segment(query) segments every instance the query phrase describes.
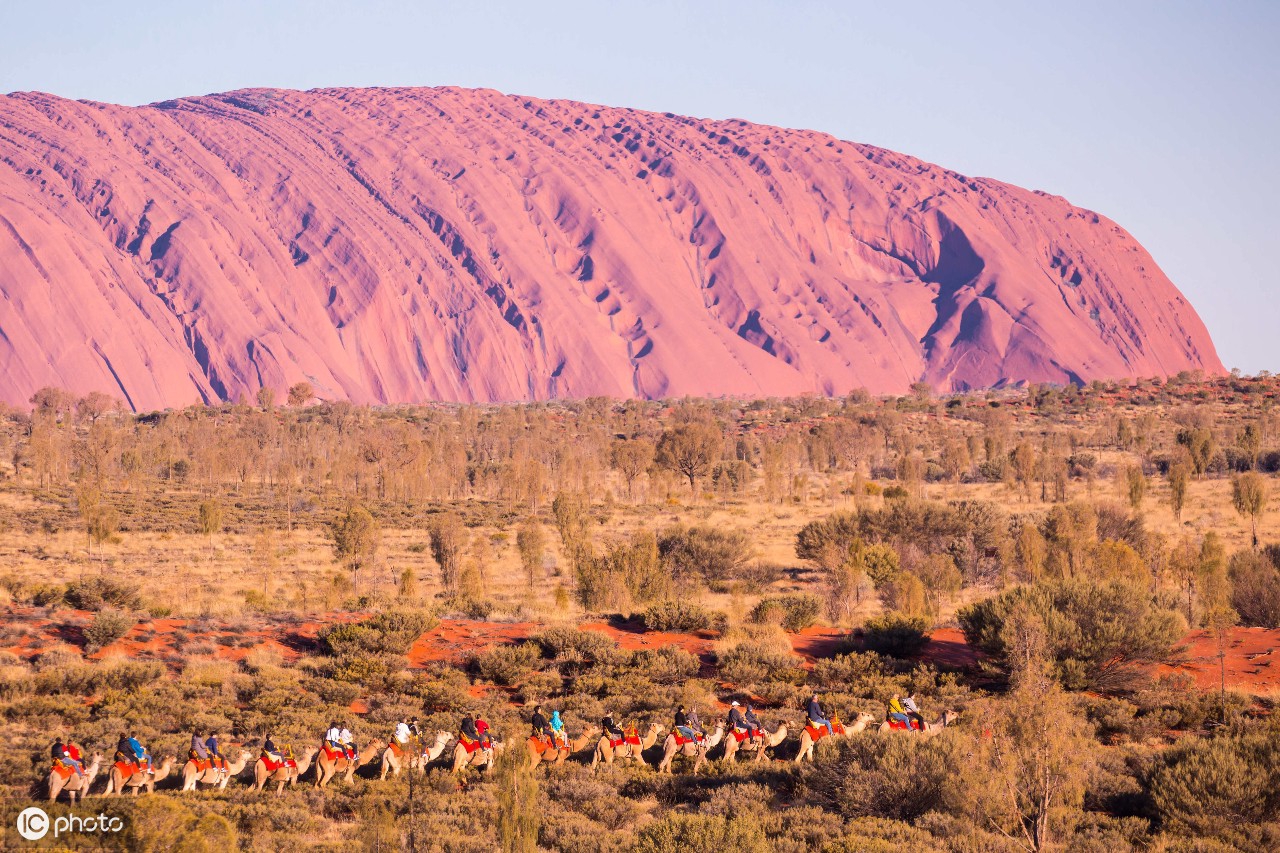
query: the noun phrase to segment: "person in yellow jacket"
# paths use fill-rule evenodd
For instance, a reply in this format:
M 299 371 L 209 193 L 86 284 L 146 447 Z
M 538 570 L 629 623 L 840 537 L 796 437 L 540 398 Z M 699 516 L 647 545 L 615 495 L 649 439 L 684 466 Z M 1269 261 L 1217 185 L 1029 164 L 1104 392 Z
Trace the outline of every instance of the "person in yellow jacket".
M 887 716 L 889 720 L 901 722 L 909 726 L 910 720 L 902 703 L 899 695 L 895 694 L 888 705 L 888 709 Z

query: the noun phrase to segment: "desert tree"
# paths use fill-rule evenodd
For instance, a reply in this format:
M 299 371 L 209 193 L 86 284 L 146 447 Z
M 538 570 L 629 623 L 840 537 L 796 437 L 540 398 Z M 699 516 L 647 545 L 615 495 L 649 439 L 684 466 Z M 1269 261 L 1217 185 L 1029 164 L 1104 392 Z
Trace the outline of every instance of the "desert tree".
M 1236 444 L 1238 450 L 1248 459 L 1250 469 L 1256 469 L 1259 456 L 1262 449 L 1262 430 L 1259 423 L 1249 423 L 1244 426 L 1237 435 Z
M 225 511 L 221 502 L 216 498 L 210 498 L 200 503 L 198 509 L 198 526 L 201 533 L 207 537 L 208 544 L 211 552 L 213 547 L 213 537 L 222 531 L 225 515 Z
M 545 537 L 542 526 L 535 518 L 530 517 L 521 524 L 517 532 L 517 548 L 520 556 L 521 564 L 526 576 L 528 587 L 531 592 L 534 588 L 537 570 L 543 565 L 545 550 Z
M 1177 433 L 1176 440 L 1178 444 L 1186 448 L 1193 472 L 1198 479 L 1207 471 L 1216 451 L 1216 444 L 1213 432 L 1207 427 L 1189 427 L 1181 430 Z
M 656 448 L 656 460 L 658 464 L 681 475 L 688 480 L 693 498 L 697 499 L 697 481 L 711 472 L 713 464 L 720 458 L 723 447 L 723 436 L 721 430 L 711 422 L 693 422 L 675 426 L 663 432 Z
M 613 442 L 611 449 L 611 466 L 621 474 L 626 484 L 628 498 L 634 500 L 635 481 L 654 463 L 656 448 L 652 441 L 643 437 L 628 439 L 618 439 Z
M 1242 518 L 1248 518 L 1251 523 L 1251 535 L 1252 547 L 1256 550 L 1258 546 L 1257 524 L 1259 519 L 1265 510 L 1268 496 L 1266 482 L 1263 476 L 1251 470 L 1234 478 L 1232 484 L 1232 500 L 1234 508 Z
M 288 390 L 287 395 L 288 404 L 292 407 L 301 407 L 306 405 L 314 396 L 314 390 L 310 383 L 304 381 L 293 384 Z
M 497 834 L 503 853 L 533 853 L 537 850 L 541 808 L 538 793 L 538 781 L 525 748 L 513 748 L 497 753 L 494 775 L 497 793 Z
M 1189 465 L 1186 461 L 1179 459 L 1170 464 L 1167 474 L 1167 478 L 1170 489 L 1170 504 L 1177 522 L 1181 523 L 1182 511 L 1185 505 L 1190 475 Z
M 464 556 L 468 541 L 467 531 L 460 517 L 451 511 L 434 516 L 429 525 L 430 546 L 432 555 L 440 569 L 441 584 L 448 594 L 457 594 L 462 577 Z
M 1140 465 L 1135 464 L 1126 466 L 1124 473 L 1124 489 L 1129 505 L 1134 512 L 1138 512 L 1141 508 L 1142 502 L 1146 493 L 1147 485 L 1146 477 Z
M 329 524 L 328 532 L 336 559 L 351 571 L 353 586 L 357 583 L 360 570 L 370 567 L 374 563 L 381 541 L 381 530 L 377 520 L 362 506 L 353 503 L 343 514 Z
M 82 421 L 87 421 L 92 424 L 97 423 L 99 419 L 108 414 L 119 410 L 121 405 L 117 399 L 101 392 L 93 391 L 76 401 L 75 410 L 77 418 Z

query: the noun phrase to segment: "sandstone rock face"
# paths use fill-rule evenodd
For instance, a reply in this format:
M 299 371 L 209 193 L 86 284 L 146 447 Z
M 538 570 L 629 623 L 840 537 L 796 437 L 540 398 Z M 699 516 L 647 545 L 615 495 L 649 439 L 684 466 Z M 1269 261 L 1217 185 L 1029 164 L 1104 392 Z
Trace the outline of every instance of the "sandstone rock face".
M 26 93 L 0 97 L 0 398 L 21 404 L 41 385 L 111 392 L 138 410 L 230 399 L 307 380 L 322 398 L 375 402 L 532 400 L 593 395 L 630 396 L 841 394 L 855 388 L 898 393 L 920 379 L 945 392 L 1025 381 L 1070 381 L 1223 369 L 1201 320 L 1144 249 L 1117 224 L 1056 197 L 960 175 L 897 153 L 805 131 L 447 88 L 295 91 L 249 90 L 129 108 Z

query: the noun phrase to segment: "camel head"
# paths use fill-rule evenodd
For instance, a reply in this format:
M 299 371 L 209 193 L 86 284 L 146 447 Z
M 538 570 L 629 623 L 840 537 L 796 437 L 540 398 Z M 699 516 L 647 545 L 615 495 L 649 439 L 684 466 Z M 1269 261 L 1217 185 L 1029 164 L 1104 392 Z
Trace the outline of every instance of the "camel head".
M 856 717 L 855 722 L 865 728 L 868 724 L 869 725 L 875 721 L 875 719 L 872 715 L 865 712 L 860 712 Z
M 959 718 L 959 713 L 949 709 L 944 711 L 940 718 L 939 725 L 942 727 L 947 727 L 953 725 Z

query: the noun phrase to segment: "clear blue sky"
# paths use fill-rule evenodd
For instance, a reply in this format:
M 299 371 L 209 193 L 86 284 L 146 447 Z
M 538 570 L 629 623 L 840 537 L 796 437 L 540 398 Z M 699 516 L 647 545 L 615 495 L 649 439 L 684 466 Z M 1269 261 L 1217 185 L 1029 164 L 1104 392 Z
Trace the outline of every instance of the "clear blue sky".
M 908 153 L 968 173 L 1056 193 L 1114 219 L 1134 233 L 1202 314 L 1228 368 L 1280 371 L 1280 264 L 1271 256 L 1280 245 L 1280 3 L 1275 0 L 1129 0 L 1054 2 L 763 0 L 668 2 L 449 2 L 216 0 L 204 3 L 14 2 L 6 3 L 0 34 L 0 91 L 39 90 L 64 96 L 132 104 L 253 86 L 456 85 L 814 129 Z

